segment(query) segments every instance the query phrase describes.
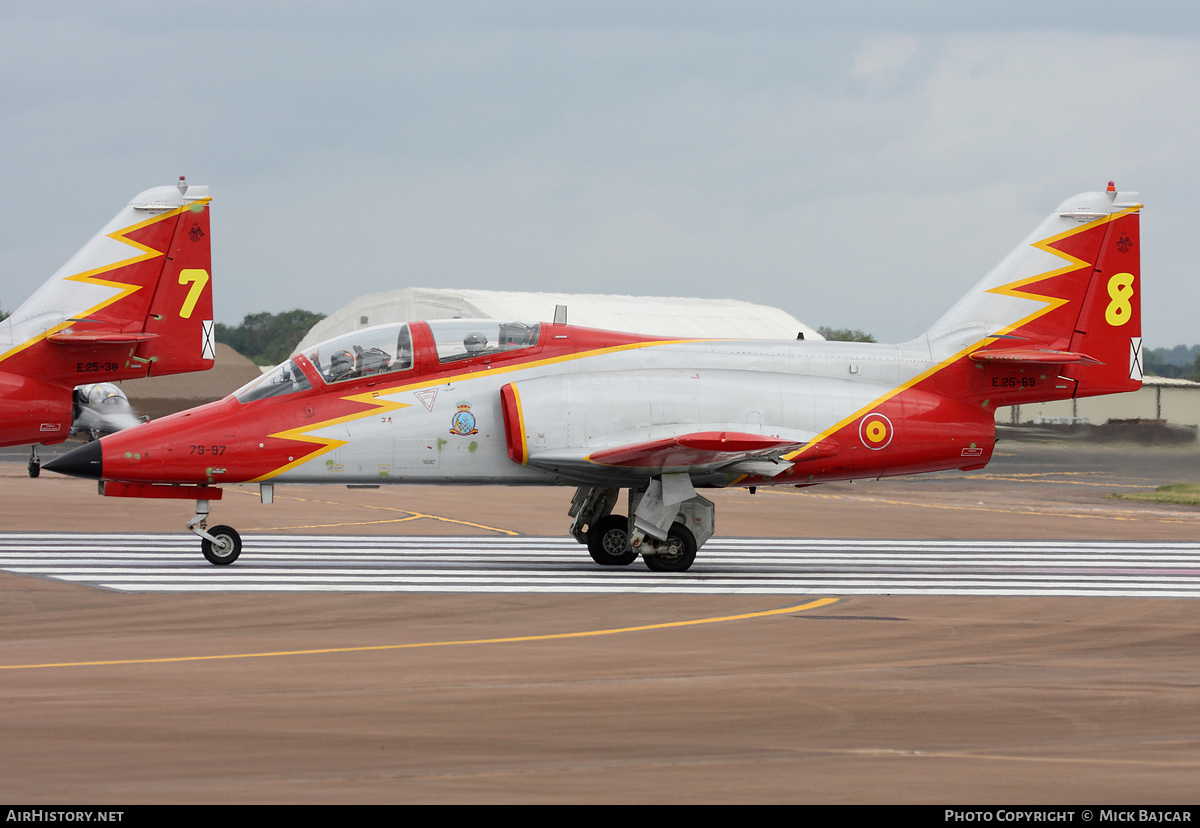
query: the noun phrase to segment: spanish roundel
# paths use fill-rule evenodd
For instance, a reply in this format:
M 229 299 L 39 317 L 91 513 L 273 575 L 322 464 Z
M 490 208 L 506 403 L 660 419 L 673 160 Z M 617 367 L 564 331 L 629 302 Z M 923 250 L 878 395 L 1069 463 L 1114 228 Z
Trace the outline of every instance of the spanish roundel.
M 863 445 L 870 449 L 876 450 L 885 448 L 891 442 L 893 435 L 893 425 L 887 417 L 879 413 L 873 413 L 866 416 L 861 420 L 859 431 Z

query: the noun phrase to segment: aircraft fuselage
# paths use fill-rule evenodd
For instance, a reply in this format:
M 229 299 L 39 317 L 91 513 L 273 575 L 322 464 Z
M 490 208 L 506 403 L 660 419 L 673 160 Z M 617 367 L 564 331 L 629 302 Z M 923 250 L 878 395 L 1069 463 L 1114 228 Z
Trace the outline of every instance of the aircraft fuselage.
M 993 411 L 913 386 L 877 405 L 877 426 L 851 427 L 857 411 L 934 368 L 927 346 L 828 342 L 661 340 L 565 326 L 541 325 L 536 345 L 441 362 L 432 333 L 446 323 L 411 323 L 412 366 L 403 370 L 328 381 L 317 364 L 323 355 L 297 356 L 287 369 L 303 379 L 285 392 L 256 396 L 273 384 L 270 376 L 220 401 L 150 423 L 131 432 L 104 439 L 103 478 L 111 480 L 215 485 L 250 482 L 374 484 L 429 483 L 532 485 L 594 483 L 632 485 L 686 468 L 699 486 L 798 484 L 984 465 L 990 457 L 994 441 Z M 709 433 L 773 438 L 776 443 L 722 451 L 669 444 L 677 436 Z M 792 453 L 798 461 L 770 476 L 755 471 L 752 456 Z M 505 411 L 505 388 L 515 389 L 518 410 Z

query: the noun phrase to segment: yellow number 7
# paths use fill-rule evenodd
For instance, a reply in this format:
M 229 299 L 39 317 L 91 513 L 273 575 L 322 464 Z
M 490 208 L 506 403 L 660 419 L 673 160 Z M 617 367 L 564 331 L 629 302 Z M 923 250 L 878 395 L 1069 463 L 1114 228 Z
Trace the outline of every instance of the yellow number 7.
M 190 317 L 201 294 L 209 279 L 209 275 L 204 269 L 185 269 L 180 272 L 179 279 L 179 285 L 191 285 L 180 311 L 180 317 L 186 319 Z

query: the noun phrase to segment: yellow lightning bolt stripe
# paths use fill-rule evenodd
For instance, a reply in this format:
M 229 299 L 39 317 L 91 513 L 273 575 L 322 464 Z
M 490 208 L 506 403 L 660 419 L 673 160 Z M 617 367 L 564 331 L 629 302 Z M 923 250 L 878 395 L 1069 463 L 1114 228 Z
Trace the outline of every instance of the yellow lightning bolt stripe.
M 1021 292 L 1017 289 L 1072 271 L 1081 266 L 1095 266 L 1049 246 L 1054 243 L 1119 218 L 1139 211 L 1142 205 L 1137 204 L 1042 240 L 1032 242 L 1032 246 L 1066 260 L 1067 264 L 1057 269 L 991 289 L 987 292 L 1027 299 L 1041 300 L 1047 304 L 996 334 L 986 336 L 889 391 L 820 433 L 803 448 L 783 456 L 785 460 L 792 461 L 814 448 L 821 441 L 906 390 L 953 365 L 983 346 L 995 341 L 1000 337 L 1052 311 L 1069 300 Z M 747 477 L 743 476 L 734 481 L 733 486 Z
M 103 274 L 156 257 L 165 256 L 166 251 L 158 251 L 132 239 L 125 237 L 129 234 L 158 222 L 173 218 L 186 210 L 195 209 L 194 205 L 202 205 L 210 202 L 211 198 L 197 199 L 194 203 L 175 208 L 132 225 L 109 233 L 107 237 L 138 249 L 140 253 L 129 258 L 83 272 L 65 277 L 61 280 L 102 286 L 117 289 L 117 294 L 77 314 L 76 318 L 86 318 L 116 303 L 142 288 L 142 286 L 98 278 Z M 75 318 L 64 321 L 15 346 L 0 356 L 0 363 L 73 324 Z
M 1053 245 L 1066 239 L 1140 210 L 1139 204 L 1069 229 L 1051 237 L 1034 242 L 1030 246 L 1065 260 L 1065 264 L 1057 269 L 991 289 L 987 292 L 998 295 L 1046 302 L 1045 306 L 980 342 L 985 344 L 1026 325 L 1068 303 L 1069 299 L 1045 296 L 1020 290 L 1026 286 L 1045 281 L 1081 268 L 1094 268 L 1096 263 L 1083 260 L 1073 255 L 1057 249 Z
M 369 391 L 341 398 L 347 401 L 372 406 L 367 410 L 345 415 L 309 425 L 269 434 L 268 437 L 318 444 L 321 448 L 263 475 L 248 481 L 252 483 L 266 481 L 310 461 L 314 460 L 335 449 L 344 445 L 349 441 L 317 436 L 310 433 L 318 430 L 361 419 L 368 416 L 385 414 L 411 407 L 409 404 L 378 398 L 380 392 Z
M 346 400 L 375 404 L 375 408 L 310 425 L 299 427 L 267 435 L 271 437 L 321 444 L 325 447 L 315 453 L 305 456 L 247 482 L 263 482 L 293 469 L 349 442 L 316 436 L 309 433 L 323 428 L 405 408 L 412 405 L 378 399 L 382 395 L 393 396 L 403 393 L 484 376 L 492 376 L 537 367 L 624 351 L 656 346 L 715 341 L 719 340 L 675 339 L 632 343 L 501 366 L 493 368 L 489 367 L 463 374 L 450 376 L 442 375 L 433 379 L 345 397 Z

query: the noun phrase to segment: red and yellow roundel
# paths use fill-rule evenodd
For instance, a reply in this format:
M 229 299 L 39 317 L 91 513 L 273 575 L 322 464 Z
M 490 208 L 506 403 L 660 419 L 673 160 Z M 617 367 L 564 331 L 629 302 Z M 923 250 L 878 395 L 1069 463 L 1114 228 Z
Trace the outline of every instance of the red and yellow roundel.
M 885 416 L 878 413 L 873 413 L 866 416 L 861 420 L 859 430 L 861 442 L 868 448 L 876 450 L 885 448 L 891 441 L 893 434 L 892 422 Z

